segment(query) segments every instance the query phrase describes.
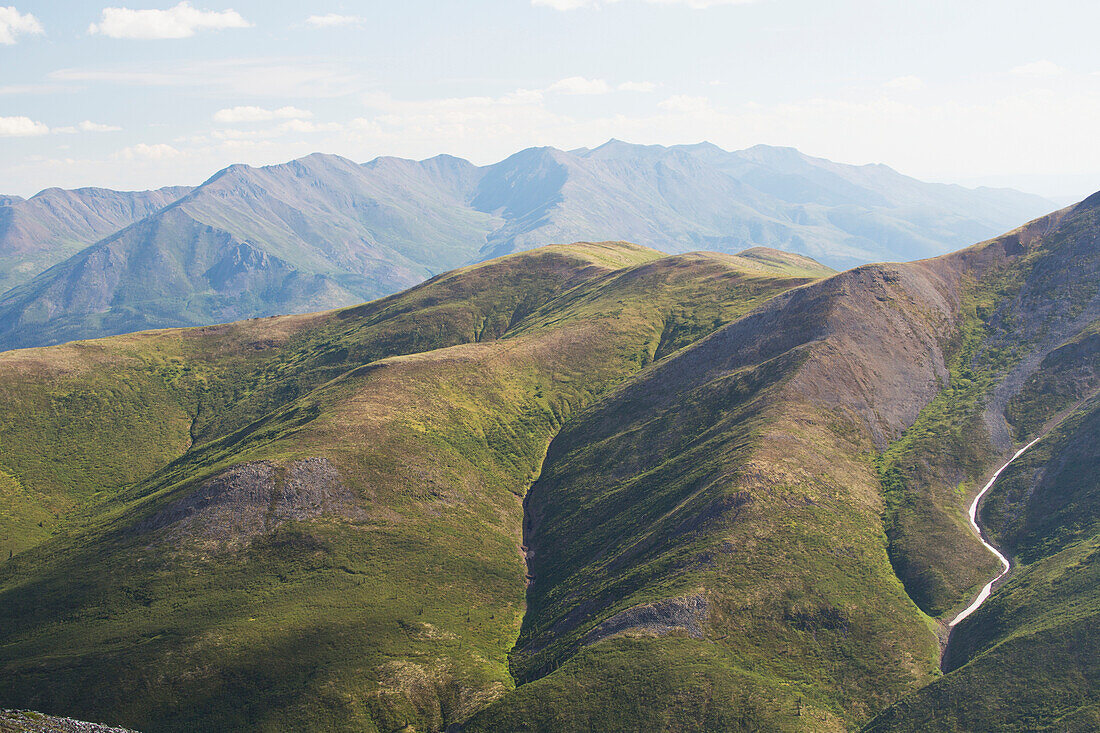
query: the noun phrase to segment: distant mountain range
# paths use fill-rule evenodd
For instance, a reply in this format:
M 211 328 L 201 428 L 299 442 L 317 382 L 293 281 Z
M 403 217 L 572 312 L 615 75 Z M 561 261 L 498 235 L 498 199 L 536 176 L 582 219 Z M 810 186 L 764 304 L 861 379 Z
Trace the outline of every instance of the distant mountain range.
M 50 187 L 28 200 L 16 196 L 0 196 L 0 293 L 26 281 L 93 242 L 157 211 L 191 191 L 188 187 L 170 187 L 154 191 L 138 192 L 122 192 L 99 188 L 68 190 Z
M 704 249 L 732 253 L 754 246 L 767 246 L 805 255 L 837 268 L 880 260 L 907 260 L 936 255 L 1016 226 L 1053 208 L 1048 200 L 1015 191 L 924 183 L 880 165 L 850 166 L 804 155 L 793 149 L 759 146 L 731 153 L 708 143 L 671 147 L 634 145 L 613 140 L 595 149 L 531 148 L 484 168 L 447 155 L 421 161 L 382 157 L 365 164 L 322 153 L 271 167 L 230 166 L 197 187 L 130 193 L 92 189 L 44 191 L 31 199 L 0 196 L 0 294 L 0 348 L 35 346 L 164 326 L 200 325 L 251 317 L 311 311 L 364 301 L 401 290 L 447 269 L 550 243 L 583 240 L 628 240 L 673 254 Z

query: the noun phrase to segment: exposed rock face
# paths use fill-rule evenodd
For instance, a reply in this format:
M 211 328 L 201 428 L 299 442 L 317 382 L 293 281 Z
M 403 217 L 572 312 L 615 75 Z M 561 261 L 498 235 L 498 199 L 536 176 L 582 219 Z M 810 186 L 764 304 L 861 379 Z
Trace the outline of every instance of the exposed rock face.
M 583 640 L 582 645 L 588 645 L 622 632 L 635 631 L 643 631 L 663 635 L 676 631 L 684 631 L 694 638 L 704 638 L 703 625 L 706 620 L 708 609 L 707 598 L 701 594 L 684 597 L 667 599 L 627 609 L 606 620 L 590 632 Z
M 328 513 L 354 513 L 354 494 L 342 484 L 339 474 L 326 458 L 308 458 L 291 463 L 286 469 L 273 511 L 276 522 L 306 519 Z
M 327 458 L 305 458 L 284 466 L 268 461 L 243 463 L 207 480 L 189 495 L 175 502 L 138 524 L 137 530 L 143 532 L 163 530 L 164 539 L 192 538 L 206 541 L 225 542 L 245 540 L 271 530 L 289 520 L 305 520 L 331 513 L 358 519 L 366 515 L 354 493 L 343 484 L 339 474 Z
M 50 733 L 135 733 L 127 729 L 92 723 L 66 718 L 45 715 L 37 712 L 12 710 L 0 710 L 0 732 L 4 733 L 13 732 Z

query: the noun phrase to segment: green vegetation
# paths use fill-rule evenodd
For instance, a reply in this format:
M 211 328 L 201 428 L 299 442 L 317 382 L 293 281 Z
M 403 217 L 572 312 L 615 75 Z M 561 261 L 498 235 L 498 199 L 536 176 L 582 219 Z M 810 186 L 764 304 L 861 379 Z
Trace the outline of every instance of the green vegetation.
M 483 731 L 633 731 L 766 730 L 770 731 L 845 730 L 841 720 L 810 704 L 797 689 L 775 685 L 775 681 L 738 667 L 739 659 L 719 645 L 684 637 L 671 636 L 663 639 L 619 637 L 578 653 L 553 674 L 518 688 L 504 703 L 492 706 L 474 718 L 464 729 L 476 733 Z
M 1021 287 L 1018 268 L 986 275 L 980 283 L 971 281 L 964 285 L 957 327 L 946 348 L 948 377 L 945 385 L 898 440 L 877 456 L 876 462 L 886 503 L 885 520 L 891 560 L 910 597 L 927 613 L 936 617 L 954 609 L 992 576 L 997 562 L 970 533 L 966 512 L 970 497 L 977 491 L 996 453 L 983 422 L 983 412 L 996 384 L 1020 357 L 1023 343 L 1013 348 L 995 347 L 995 314 Z
M 406 293 L 352 309 L 317 315 L 257 320 L 221 327 L 151 333 L 0 355 L 0 380 L 9 395 L 0 433 L 4 488 L 22 552 L 0 565 L 2 636 L 0 698 L 5 704 L 159 730 L 230 729 L 433 730 L 461 721 L 514 686 L 506 662 L 524 614 L 521 496 L 539 471 L 549 440 L 573 414 L 652 361 L 670 313 L 685 313 L 716 328 L 805 279 L 726 256 L 661 258 L 645 248 L 614 244 L 552 247 L 440 276 Z M 278 520 L 280 501 L 306 507 L 306 498 L 283 498 L 286 484 L 252 484 L 211 494 L 230 468 L 265 461 L 284 474 L 296 460 L 320 457 L 332 464 L 353 498 L 311 517 Z M 44 528 L 23 526 L 41 495 L 58 503 L 58 518 Z M 242 530 L 255 492 L 273 499 L 260 513 L 259 535 Z M 58 443 L 55 461 L 41 461 L 41 447 Z M 101 444 L 114 452 L 98 461 Z
M 510 664 L 521 686 L 474 719 L 474 727 L 505 729 L 504 721 L 521 721 L 528 731 L 603 724 L 612 721 L 705 730 L 716 721 L 736 729 L 844 729 L 867 721 L 877 710 L 938 677 L 938 646 L 933 623 L 914 605 L 893 573 L 881 520 L 884 508 L 870 456 L 876 434 L 904 421 L 903 407 L 935 395 L 932 363 L 899 357 L 920 347 L 936 294 L 921 268 L 903 266 L 853 271 L 775 299 L 755 313 L 653 365 L 571 420 L 552 442 L 540 476 L 528 492 L 525 540 L 529 553 L 528 609 Z M 646 669 L 691 667 L 669 650 L 722 660 L 723 675 L 695 675 L 683 718 L 664 724 L 654 711 L 640 717 L 633 696 L 608 697 L 624 680 L 658 712 L 676 706 L 677 695 L 647 674 Z M 892 387 L 876 394 L 875 410 L 857 414 L 867 373 L 876 373 Z M 816 714 L 792 718 L 797 699 Z M 841 347 L 862 358 L 835 358 Z M 728 695 L 730 684 L 740 685 L 745 695 Z
M 1015 342 L 1021 354 L 1018 368 L 1011 368 L 988 402 L 1003 411 L 1019 444 L 1042 435 L 1041 441 L 1005 470 L 982 505 L 981 521 L 993 539 L 1014 562 L 1013 573 L 982 607 L 954 630 L 942 664 L 948 675 L 884 711 L 867 727 L 866 731 L 1092 731 L 1100 727 L 1100 699 L 1095 682 L 1100 674 L 1100 577 L 1100 424 L 1100 405 L 1097 401 L 1097 335 L 1100 324 L 1100 252 L 1096 245 L 1100 224 L 1095 197 L 1048 224 L 1040 221 L 1041 236 L 1028 243 L 1028 232 L 1017 234 L 1016 245 L 1027 244 L 1026 268 L 1019 266 L 1021 289 L 993 318 L 1003 337 L 989 336 L 991 344 Z
M 1100 694 L 1095 683 L 1100 673 L 1100 518 L 1096 477 L 1100 467 L 1100 409 L 1095 402 L 1063 423 L 1030 452 L 1013 464 L 991 494 L 983 514 L 987 526 L 1006 528 L 995 537 L 1021 561 L 1006 584 L 956 630 L 945 665 L 952 672 L 883 713 L 866 731 L 1092 731 L 1100 727 Z
M 1100 405 L 1095 397 L 1083 403 L 1007 471 L 982 507 L 982 522 L 991 528 L 996 542 L 1010 549 L 1018 560 L 1029 564 L 1053 554 L 1074 543 L 1100 533 L 1100 494 L 1097 489 L 1096 467 L 1100 464 L 1100 448 L 1094 438 L 1100 434 Z
M 1020 392 L 1009 404 L 1006 413 L 1015 429 L 1018 439 L 1037 434 L 1045 424 L 1063 410 L 1086 398 L 1100 385 L 1100 321 L 1067 341 L 1044 358 L 1038 371 L 1027 380 Z

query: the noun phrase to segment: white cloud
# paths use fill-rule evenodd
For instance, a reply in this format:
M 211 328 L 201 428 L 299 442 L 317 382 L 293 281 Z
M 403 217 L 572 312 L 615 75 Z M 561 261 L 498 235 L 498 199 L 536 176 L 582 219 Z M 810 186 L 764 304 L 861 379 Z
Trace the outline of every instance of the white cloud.
M 33 120 L 24 116 L 16 116 L 12 117 L 0 117 L 0 137 L 22 137 L 43 135 L 49 133 L 49 127 L 42 123 Z
M 924 87 L 925 83 L 921 78 L 913 75 L 907 75 L 894 78 L 885 83 L 885 87 L 902 91 L 915 91 Z
M 531 0 L 531 5 L 548 7 L 561 11 L 565 11 L 586 8 L 593 8 L 616 3 L 622 0 Z M 758 0 L 643 0 L 647 3 L 657 5 L 681 5 L 695 9 L 703 9 L 720 6 L 749 4 Z
M 578 76 L 561 79 L 547 87 L 548 92 L 572 95 L 592 95 L 608 93 L 611 89 L 610 85 L 602 79 L 590 79 Z
M 864 98 L 811 98 L 771 104 L 743 102 L 727 107 L 705 96 L 669 95 L 647 112 L 594 116 L 558 113 L 553 96 L 521 91 L 496 97 L 470 97 L 412 101 L 373 94 L 366 100 L 372 112 L 353 122 L 344 133 L 332 139 L 334 153 L 363 158 L 382 153 L 422 158 L 444 151 L 483 163 L 493 162 L 524 147 L 546 144 L 565 149 L 591 146 L 612 137 L 648 144 L 709 140 L 727 149 L 739 149 L 759 143 L 794 146 L 810 154 L 851 163 L 885 162 L 911 175 L 948 180 L 983 171 L 989 175 L 1027 170 L 1056 172 L 1100 170 L 1100 147 L 1081 145 L 1100 116 L 1100 93 L 1087 86 L 1075 92 L 1038 90 L 1023 93 L 1006 86 L 1005 93 L 977 97 L 969 87 L 931 103 L 920 94 L 913 99 L 873 94 Z
M 338 123 L 319 123 L 301 119 L 291 119 L 277 126 L 277 129 L 282 132 L 300 132 L 304 133 L 325 132 L 338 131 L 344 127 Z
M 81 122 L 78 126 L 81 131 L 90 132 L 106 132 L 121 131 L 122 127 L 104 124 L 101 124 L 86 120 Z
M 289 106 L 273 109 L 268 109 L 255 106 L 238 106 L 220 110 L 214 114 L 213 119 L 218 122 L 225 123 L 259 122 L 280 119 L 298 119 L 309 118 L 313 116 L 312 112 Z
M 35 16 L 29 13 L 21 13 L 13 6 L 0 7 L 0 44 L 9 45 L 16 43 L 16 36 L 22 34 L 43 34 L 44 30 L 41 24 Z
M 1021 76 L 1033 78 L 1037 78 L 1057 76 L 1064 73 L 1064 69 L 1052 61 L 1046 60 L 1039 60 L 1033 62 L 1014 67 L 1011 73 Z
M 84 120 L 76 125 L 57 128 L 52 129 L 54 133 L 73 134 L 81 132 L 109 132 L 122 131 L 121 127 L 93 122 L 89 120 Z
M 693 115 L 712 114 L 713 110 L 709 101 L 706 97 L 683 95 L 674 95 L 659 103 L 657 107 L 666 112 L 678 115 Z
M 307 133 L 336 132 L 345 128 L 342 124 L 333 122 L 325 123 L 319 123 L 302 119 L 290 119 L 273 127 L 267 128 L 243 130 L 235 128 L 226 128 L 215 130 L 211 133 L 215 139 L 223 141 L 249 141 L 268 140 L 284 136 L 290 133 Z
M 100 22 L 89 26 L 88 32 L 121 39 L 175 39 L 191 37 L 199 30 L 214 30 L 250 27 L 250 23 L 234 10 L 212 11 L 195 9 L 189 2 L 184 1 L 167 10 L 149 9 L 138 10 L 120 7 L 103 8 Z
M 181 151 L 170 145 L 162 143 L 149 145 L 149 144 L 140 143 L 133 146 L 125 148 L 117 153 L 118 157 L 128 161 L 146 160 L 159 161 L 178 158 L 184 155 Z
M 211 134 L 214 139 L 221 140 L 238 140 L 268 138 L 273 136 L 270 130 L 256 130 L 258 129 L 245 130 L 234 128 L 224 128 L 211 131 Z M 201 143 L 206 141 L 200 136 L 186 141 L 188 142 Z
M 480 156 L 495 156 L 511 148 L 510 152 L 546 140 L 545 132 L 573 124 L 572 120 L 546 109 L 542 93 L 534 90 L 518 90 L 498 97 L 478 96 L 419 101 L 397 100 L 386 94 L 369 94 L 363 100 L 373 114 L 353 120 L 342 140 L 377 151 L 385 151 L 397 154 L 414 154 L 418 150 L 439 152 L 458 149 L 468 154 L 472 147 L 493 140 L 494 150 L 482 152 Z
M 323 15 L 313 15 L 308 17 L 306 21 L 307 24 L 317 28 L 327 28 L 351 25 L 360 25 L 366 22 L 366 18 L 359 16 L 342 15 L 334 13 L 330 13 Z
M 56 84 L 17 84 L 0 86 L 0 95 L 31 94 L 56 94 L 71 91 L 67 88 Z
M 595 114 L 578 109 L 565 114 L 554 107 L 562 98 L 536 90 L 516 90 L 502 95 L 409 100 L 378 93 L 357 97 L 366 106 L 358 118 L 343 125 L 286 119 L 233 131 L 223 127 L 205 135 L 166 139 L 172 146 L 141 146 L 107 160 L 86 160 L 54 170 L 21 161 L 0 169 L 8 180 L 17 181 L 29 192 L 48 185 L 107 185 L 129 189 L 200 180 L 233 161 L 266 166 L 322 149 L 362 161 L 383 153 L 418 158 L 446 152 L 489 164 L 531 145 L 551 145 L 563 149 L 590 147 L 612 137 L 644 144 L 707 140 L 731 150 L 759 143 L 795 146 L 809 154 L 852 163 L 884 162 L 910 175 L 941 180 L 1016 174 L 1022 170 L 1054 175 L 1100 171 L 1100 147 L 1083 144 L 1094 136 L 1095 119 L 1100 119 L 1100 92 L 1091 76 L 1076 88 L 1021 88 L 1005 77 L 1001 88 L 944 85 L 944 95 L 885 95 L 881 86 L 837 98 L 794 98 L 784 103 L 730 102 L 719 96 L 655 95 L 636 113 Z
M 684 5 L 690 8 L 697 9 L 703 9 L 720 6 L 739 5 L 749 4 L 757 1 L 755 0 L 644 0 L 650 4 L 665 5 Z
M 649 82 L 628 82 L 619 83 L 617 90 L 624 91 L 646 93 L 650 93 L 656 90 L 656 84 Z

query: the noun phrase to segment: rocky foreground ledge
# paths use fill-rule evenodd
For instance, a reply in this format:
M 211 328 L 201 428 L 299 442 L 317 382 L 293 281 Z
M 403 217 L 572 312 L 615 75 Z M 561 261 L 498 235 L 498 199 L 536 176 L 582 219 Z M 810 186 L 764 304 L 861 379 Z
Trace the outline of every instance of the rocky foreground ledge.
M 86 722 L 67 718 L 51 716 L 31 711 L 5 710 L 0 710 L 0 733 L 18 732 L 47 733 L 136 733 L 128 729 Z

